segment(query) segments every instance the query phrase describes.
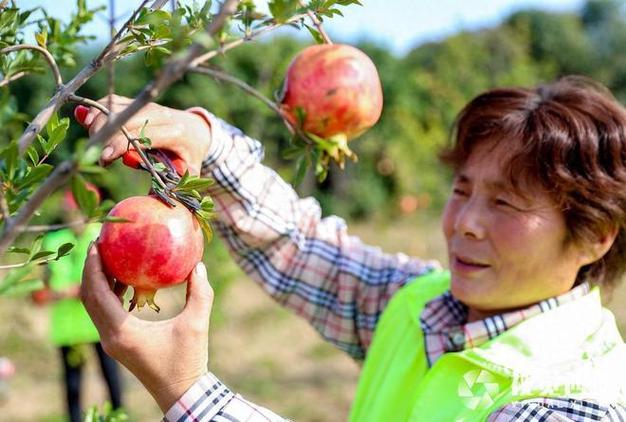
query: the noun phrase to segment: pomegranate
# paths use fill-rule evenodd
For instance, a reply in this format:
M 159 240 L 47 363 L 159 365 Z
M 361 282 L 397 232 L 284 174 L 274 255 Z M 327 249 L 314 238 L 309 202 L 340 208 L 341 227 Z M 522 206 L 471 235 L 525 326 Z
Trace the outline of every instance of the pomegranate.
M 366 54 L 358 49 L 348 45 L 334 44 L 324 44 L 307 47 L 293 60 L 287 71 L 281 104 L 288 120 L 294 125 L 298 123 L 296 108 L 301 108 L 305 113 L 302 129 L 325 139 L 337 137 L 341 137 L 348 141 L 358 136 L 376 123 L 382 111 L 382 92 L 380 80 L 375 66 Z
M 175 207 L 170 207 L 153 195 L 130 197 L 120 202 L 110 211 L 109 216 L 123 218 L 129 222 L 104 222 L 97 244 L 105 273 L 109 276 L 134 288 L 134 296 L 131 301 L 130 310 L 136 307 L 140 308 L 146 304 L 158 312 L 159 308 L 154 301 L 156 290 L 184 282 L 203 255 L 203 236 L 201 226 L 189 210 L 182 204 L 177 202 Z

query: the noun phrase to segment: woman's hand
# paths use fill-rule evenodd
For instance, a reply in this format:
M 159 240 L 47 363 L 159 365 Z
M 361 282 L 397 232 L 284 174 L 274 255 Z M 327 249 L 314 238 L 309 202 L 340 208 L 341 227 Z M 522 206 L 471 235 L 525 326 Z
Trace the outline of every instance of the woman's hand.
M 148 103 L 124 125 L 131 135 L 138 137 L 147 120 L 144 134 L 152 141 L 151 148 L 165 149 L 174 153 L 186 162 L 191 174 L 198 175 L 200 172 L 202 160 L 207 156 L 211 139 L 211 132 L 209 124 L 200 116 L 194 113 L 162 106 L 156 103 Z M 128 148 L 128 139 L 119 131 L 105 143 L 100 159 L 101 165 L 108 165 L 126 152 Z M 80 118 L 80 123 L 89 130 L 90 136 L 97 132 L 107 122 L 107 116 L 96 108 L 90 107 L 88 113 Z M 132 99 L 120 96 L 112 95 L 111 108 L 113 113 L 119 113 L 131 103 Z M 105 106 L 109 106 L 108 96 L 97 101 Z
M 208 372 L 208 340 L 209 320 L 213 298 L 213 291 L 207 279 L 205 266 L 200 262 L 192 272 L 188 280 L 186 305 L 181 313 L 172 319 L 161 321 L 144 321 L 130 314 L 124 309 L 102 269 L 100 258 L 96 247 L 93 243 L 89 250 L 83 273 L 83 278 L 80 295 L 85 306 L 100 334 L 102 345 L 107 354 L 117 360 L 132 372 L 152 395 L 164 413 L 203 375 Z

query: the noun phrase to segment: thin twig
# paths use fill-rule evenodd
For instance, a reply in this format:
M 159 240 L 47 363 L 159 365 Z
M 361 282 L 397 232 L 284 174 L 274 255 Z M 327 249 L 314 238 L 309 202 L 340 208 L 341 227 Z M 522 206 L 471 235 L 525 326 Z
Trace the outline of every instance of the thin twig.
M 49 258 L 39 262 L 27 261 L 21 263 L 11 264 L 0 265 L 0 270 L 11 269 L 26 267 L 28 264 L 43 265 L 49 263 L 49 262 L 57 260 L 55 255 L 55 257 Z
M 28 74 L 28 72 L 22 71 L 21 71 L 11 75 L 11 76 L 0 81 L 0 87 L 6 86 L 7 85 L 14 81 L 19 79 Z
M 152 164 L 141 147 L 140 143 L 128 131 L 123 125 L 119 128 L 137 152 L 153 177 L 161 187 L 167 190 L 168 188 L 154 168 Z M 109 109 L 96 101 L 78 96 L 73 94 L 68 97 L 68 100 L 77 103 L 96 108 L 108 116 L 111 114 Z M 90 141 L 88 145 L 92 145 L 96 143 Z
M 320 33 L 326 44 L 333 44 L 332 40 L 330 38 L 323 27 L 322 23 L 319 19 L 314 12 L 309 9 L 307 9 L 307 15 L 308 15 L 310 19 L 316 27 L 319 33 Z M 300 6 L 306 8 L 306 6 L 303 1 L 299 1 Z
M 24 44 L 20 44 L 7 47 L 1 50 L 0 49 L 0 54 L 6 54 L 14 51 L 25 50 L 33 50 L 41 53 L 47 62 L 52 71 L 55 81 L 56 87 L 58 88 L 63 85 L 63 81 L 60 72 L 59 68 L 54 58 L 47 49 L 36 45 Z
M 217 49 L 212 50 L 195 58 L 191 61 L 190 66 L 197 66 L 209 60 L 214 57 L 223 53 L 265 33 L 302 19 L 308 15 L 304 14 L 299 14 L 294 16 L 282 23 L 272 24 L 252 32 L 244 37 L 225 44 Z
M 102 66 L 115 59 L 118 53 L 125 48 L 126 44 L 118 45 L 116 43 L 120 36 L 124 33 L 135 17 L 139 10 L 139 7 L 120 29 L 114 38 L 101 52 L 96 59 L 93 60 L 60 89 L 55 94 L 31 122 L 25 130 L 18 141 L 20 155 L 22 155 L 45 126 L 53 114 L 67 101 L 67 97 L 75 92 L 88 80 L 99 71 Z M 155 0 L 151 8 L 161 7 L 167 3 L 167 0 Z M 143 0 L 140 6 L 143 7 L 150 0 Z
M 117 42 L 126 30 L 134 20 L 138 13 L 145 7 L 149 0 L 143 0 L 139 6 L 135 9 L 129 18 L 124 24 L 114 37 L 111 38 L 109 42 L 101 52 L 94 60 L 95 63 L 100 63 L 107 60 L 106 59 L 111 53 L 115 54 L 118 52 L 113 50 L 120 50 L 124 48 L 114 48 Z M 157 5 L 158 0 L 153 3 L 152 7 L 153 9 L 157 8 L 160 9 L 168 0 L 159 0 L 163 4 Z
M 107 65 L 108 79 L 108 109 L 111 110 L 112 106 L 113 95 L 115 90 L 115 65 L 113 60 Z M 115 25 L 115 0 L 109 0 L 109 24 L 111 41 L 113 40 L 116 34 Z
M 243 81 L 228 73 L 206 67 L 194 66 L 190 66 L 187 71 L 208 75 L 220 80 L 234 84 L 249 94 L 259 99 L 281 116 L 282 112 L 277 104 L 259 91 Z
M 193 43 L 185 56 L 179 59 L 172 59 L 168 63 L 155 79 L 148 84 L 131 103 L 121 112 L 116 114 L 114 118 L 110 120 L 94 135 L 92 139 L 94 143 L 98 143 L 110 138 L 121 125 L 125 123 L 135 114 L 149 102 L 156 98 L 164 90 L 181 77 L 185 72 L 192 61 L 201 54 L 203 47 L 200 43 Z M 239 0 L 226 0 L 223 4 L 218 14 L 214 17 L 206 31 L 211 36 L 215 35 L 223 26 L 227 18 L 235 12 L 238 4 Z
M 309 137 L 303 130 L 296 125 L 291 124 L 287 117 L 286 113 L 277 104 L 257 90 L 249 85 L 245 82 L 227 73 L 201 66 L 193 66 L 188 68 L 189 71 L 197 73 L 204 74 L 215 77 L 217 79 L 232 83 L 248 93 L 258 98 L 281 117 L 286 125 L 291 134 L 295 134 L 308 144 L 313 145 L 317 143 Z
M 2 215 L 3 221 L 6 223 L 10 218 L 10 213 L 9 209 L 8 204 L 4 195 L 4 191 L 0 188 L 0 211 Z
M 23 232 L 45 232 L 78 226 L 89 224 L 95 222 L 90 219 L 81 219 L 68 223 L 57 224 L 49 225 L 33 225 L 22 227 L 17 227 L 16 230 Z
M 20 209 L 16 215 L 4 225 L 4 230 L 0 240 L 0 254 L 4 253 L 12 243 L 20 232 L 15 228 L 26 225 L 28 221 L 43 202 L 49 195 L 61 186 L 66 183 L 69 178 L 78 168 L 78 163 L 74 160 L 69 159 L 63 162 L 58 165 L 51 174 Z

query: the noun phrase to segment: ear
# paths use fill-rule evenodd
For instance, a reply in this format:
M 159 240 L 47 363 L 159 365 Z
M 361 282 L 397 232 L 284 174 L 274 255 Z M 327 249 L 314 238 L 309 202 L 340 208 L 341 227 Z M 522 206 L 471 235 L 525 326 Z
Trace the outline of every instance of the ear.
M 618 227 L 613 227 L 603 237 L 594 242 L 588 243 L 580 255 L 581 261 L 581 266 L 584 266 L 600 260 L 609 250 L 612 246 L 617 236 L 619 231 Z

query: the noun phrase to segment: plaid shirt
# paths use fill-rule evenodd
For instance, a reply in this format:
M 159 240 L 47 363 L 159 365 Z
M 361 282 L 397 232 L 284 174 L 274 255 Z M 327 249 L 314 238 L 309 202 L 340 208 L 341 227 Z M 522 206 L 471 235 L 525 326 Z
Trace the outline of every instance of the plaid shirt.
M 428 273 L 439 266 L 437 262 L 420 260 L 403 254 L 386 254 L 379 248 L 363 244 L 359 239 L 348 234 L 345 222 L 336 216 L 322 218 L 319 203 L 313 198 L 299 198 L 291 186 L 284 181 L 271 169 L 262 165 L 263 147 L 260 143 L 202 109 L 195 108 L 190 110 L 203 116 L 210 123 L 214 140 L 209 155 L 202 165 L 203 173 L 217 180 L 211 192 L 216 204 L 217 218 L 213 226 L 225 242 L 239 266 L 271 296 L 279 303 L 307 319 L 322 336 L 357 360 L 363 359 L 370 344 L 377 321 L 394 293 L 414 277 Z M 498 334 L 524 319 L 586 293 L 589 287 L 583 285 L 565 296 L 544 301 L 523 311 L 493 317 L 466 325 L 467 309 L 447 293 L 427 304 L 421 319 L 426 338 L 426 350 L 430 363 L 447 350 L 446 339 L 453 337 L 452 350 L 474 346 Z M 251 403 L 226 388 L 214 375 L 209 373 L 200 379 L 165 415 L 166 421 L 280 421 L 284 419 L 266 409 Z M 568 400 L 550 409 L 551 402 L 540 400 L 511 404 L 493 414 L 491 420 L 539 421 L 602 420 L 575 409 L 599 409 L 593 415 L 620 409 L 589 402 L 567 406 Z M 549 411 L 556 419 L 542 419 L 535 416 Z M 538 407 L 546 411 L 539 414 Z M 621 414 L 626 418 L 626 408 Z

